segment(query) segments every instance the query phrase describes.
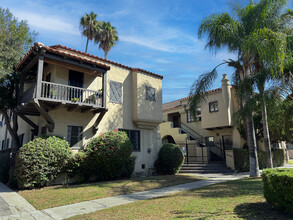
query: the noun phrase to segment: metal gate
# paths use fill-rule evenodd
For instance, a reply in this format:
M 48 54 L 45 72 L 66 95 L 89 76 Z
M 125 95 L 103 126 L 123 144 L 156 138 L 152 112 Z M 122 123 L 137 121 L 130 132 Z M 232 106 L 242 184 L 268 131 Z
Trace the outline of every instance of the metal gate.
M 184 152 L 185 160 L 184 162 L 187 164 L 197 163 L 204 164 L 215 162 L 225 163 L 225 153 L 223 149 L 223 146 L 221 142 L 217 143 L 207 141 L 203 143 L 197 143 L 191 142 L 193 143 L 183 142 L 176 142 L 176 143 L 182 150 Z

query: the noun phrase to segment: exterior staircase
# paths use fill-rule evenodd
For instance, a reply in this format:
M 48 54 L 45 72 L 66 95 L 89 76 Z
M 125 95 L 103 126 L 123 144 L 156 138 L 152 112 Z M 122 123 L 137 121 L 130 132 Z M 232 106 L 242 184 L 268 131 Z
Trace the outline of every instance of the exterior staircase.
M 179 173 L 184 174 L 206 174 L 217 173 L 230 174 L 234 173 L 234 171 L 226 167 L 224 164 L 220 163 L 212 163 L 206 164 L 194 163 L 191 163 L 187 164 L 183 164 L 179 172 Z

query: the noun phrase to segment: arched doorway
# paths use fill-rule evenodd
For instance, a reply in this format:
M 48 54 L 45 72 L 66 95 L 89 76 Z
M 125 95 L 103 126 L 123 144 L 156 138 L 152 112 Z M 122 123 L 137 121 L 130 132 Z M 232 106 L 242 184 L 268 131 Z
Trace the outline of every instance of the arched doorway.
M 168 135 L 162 138 L 162 143 L 165 144 L 169 143 L 176 144 L 172 136 Z

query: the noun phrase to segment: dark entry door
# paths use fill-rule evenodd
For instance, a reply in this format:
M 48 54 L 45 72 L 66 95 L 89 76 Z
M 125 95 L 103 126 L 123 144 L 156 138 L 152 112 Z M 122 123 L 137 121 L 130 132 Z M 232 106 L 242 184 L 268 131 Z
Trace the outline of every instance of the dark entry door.
M 69 70 L 69 76 L 68 85 L 76 87 L 83 88 L 84 78 L 84 76 L 82 72 L 75 71 L 71 70 Z M 78 101 L 82 102 L 82 90 L 74 88 L 70 88 L 69 93 L 69 100 L 74 101 Z
M 180 124 L 179 115 L 174 115 L 172 118 L 174 128 L 175 127 L 180 127 Z
M 232 149 L 233 146 L 232 137 L 231 135 L 224 135 L 222 136 L 223 148 L 224 150 L 231 149 Z

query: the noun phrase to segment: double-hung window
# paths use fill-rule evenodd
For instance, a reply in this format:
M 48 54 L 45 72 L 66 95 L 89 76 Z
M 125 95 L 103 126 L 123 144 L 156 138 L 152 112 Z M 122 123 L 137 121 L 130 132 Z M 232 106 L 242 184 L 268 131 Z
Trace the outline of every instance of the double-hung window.
M 121 83 L 114 81 L 110 81 L 110 102 L 117 103 L 117 104 L 121 104 L 122 102 L 122 83 Z
M 82 133 L 83 127 L 81 126 L 68 126 L 67 129 L 67 141 L 69 142 L 70 146 L 71 147 L 72 147 L 82 141 Z M 77 146 L 80 147 L 81 147 L 81 146 Z M 82 143 L 80 144 L 82 145 Z
M 219 108 L 218 110 L 218 101 L 213 101 L 215 102 L 209 102 L 209 110 L 210 114 L 212 112 L 218 112 Z
M 128 136 L 130 140 L 133 147 L 133 151 L 140 151 L 140 131 L 138 130 L 133 130 L 119 129 L 120 131 L 124 131 Z

